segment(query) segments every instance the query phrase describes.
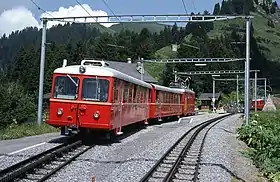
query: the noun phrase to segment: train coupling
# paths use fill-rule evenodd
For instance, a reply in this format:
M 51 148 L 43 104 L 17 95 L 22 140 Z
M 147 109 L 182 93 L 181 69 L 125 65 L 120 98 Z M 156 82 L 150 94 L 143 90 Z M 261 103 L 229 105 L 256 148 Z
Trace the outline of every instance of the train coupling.
M 79 133 L 79 129 L 77 127 L 73 127 L 63 126 L 65 127 L 61 127 L 61 135 L 71 136 Z

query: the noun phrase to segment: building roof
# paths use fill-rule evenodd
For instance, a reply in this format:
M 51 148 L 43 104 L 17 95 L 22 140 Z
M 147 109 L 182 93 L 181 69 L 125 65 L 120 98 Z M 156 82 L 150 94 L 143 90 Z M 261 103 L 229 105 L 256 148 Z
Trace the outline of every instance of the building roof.
M 212 100 L 213 93 L 203 93 L 199 96 L 198 100 Z M 221 94 L 222 93 L 215 93 L 215 100 L 218 100 L 220 98 Z
M 137 69 L 137 63 L 118 62 L 115 61 L 106 61 L 109 65 L 109 67 L 116 70 L 133 77 L 139 79 L 141 79 L 141 75 L 139 71 Z M 152 83 L 157 83 L 158 81 L 154 78 L 146 71 L 144 71 L 144 74 L 143 79 L 145 82 Z

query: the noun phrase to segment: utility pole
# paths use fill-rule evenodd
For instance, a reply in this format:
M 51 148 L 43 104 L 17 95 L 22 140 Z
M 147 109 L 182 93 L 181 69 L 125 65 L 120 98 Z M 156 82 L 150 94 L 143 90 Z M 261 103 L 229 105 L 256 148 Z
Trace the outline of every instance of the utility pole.
M 249 95 L 250 89 L 249 91 L 250 79 L 250 22 L 251 22 L 249 18 L 246 18 L 246 53 L 245 70 L 245 115 L 246 125 L 250 124 L 249 123 Z
M 265 79 L 265 86 L 264 84 L 265 88 L 264 86 L 265 92 L 264 90 L 265 93 L 265 95 L 264 100 L 266 104 L 267 92 L 266 88 L 267 86 L 267 79 Z
M 215 80 L 213 77 L 213 93 L 212 98 L 213 106 L 213 110 L 214 112 L 215 104 Z
M 144 78 L 143 80 L 144 74 L 144 67 L 143 58 L 141 58 L 141 79 L 143 82 Z
M 237 83 L 236 92 L 236 96 L 237 98 L 236 97 L 237 101 L 237 106 L 239 103 L 239 82 L 238 78 L 239 80 L 239 75 L 235 76 L 237 77 Z
M 42 119 L 42 113 L 43 97 L 43 93 L 44 75 L 45 58 L 45 54 L 46 38 L 47 20 L 43 20 L 42 36 L 41 49 L 40 69 L 39 93 L 38 100 L 38 106 L 37 121 L 38 125 L 41 125 Z
M 255 108 L 255 112 L 257 112 L 257 72 L 255 72 L 255 91 L 254 92 L 255 96 L 254 94 L 255 100 L 255 104 L 254 102 Z
M 175 82 L 176 85 L 178 81 L 177 72 L 178 71 L 174 70 L 175 78 L 174 80 Z

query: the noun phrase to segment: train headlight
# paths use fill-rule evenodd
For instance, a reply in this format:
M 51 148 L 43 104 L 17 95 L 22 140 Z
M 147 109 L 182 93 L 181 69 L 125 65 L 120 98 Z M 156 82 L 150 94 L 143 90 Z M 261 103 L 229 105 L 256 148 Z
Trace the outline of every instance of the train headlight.
M 99 111 L 96 111 L 93 116 L 95 119 L 98 119 L 100 115 Z
M 84 66 L 80 66 L 79 69 L 80 74 L 81 73 L 85 73 L 86 69 Z
M 61 116 L 63 113 L 63 109 L 61 108 L 59 108 L 57 112 L 57 115 Z

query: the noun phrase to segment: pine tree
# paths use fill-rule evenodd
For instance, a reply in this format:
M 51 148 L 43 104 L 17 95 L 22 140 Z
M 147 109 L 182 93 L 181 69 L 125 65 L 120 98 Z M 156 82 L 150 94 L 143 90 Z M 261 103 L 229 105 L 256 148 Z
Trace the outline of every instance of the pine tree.
M 220 4 L 218 3 L 216 3 L 214 7 L 213 15 L 219 15 L 221 10 L 220 8 Z

